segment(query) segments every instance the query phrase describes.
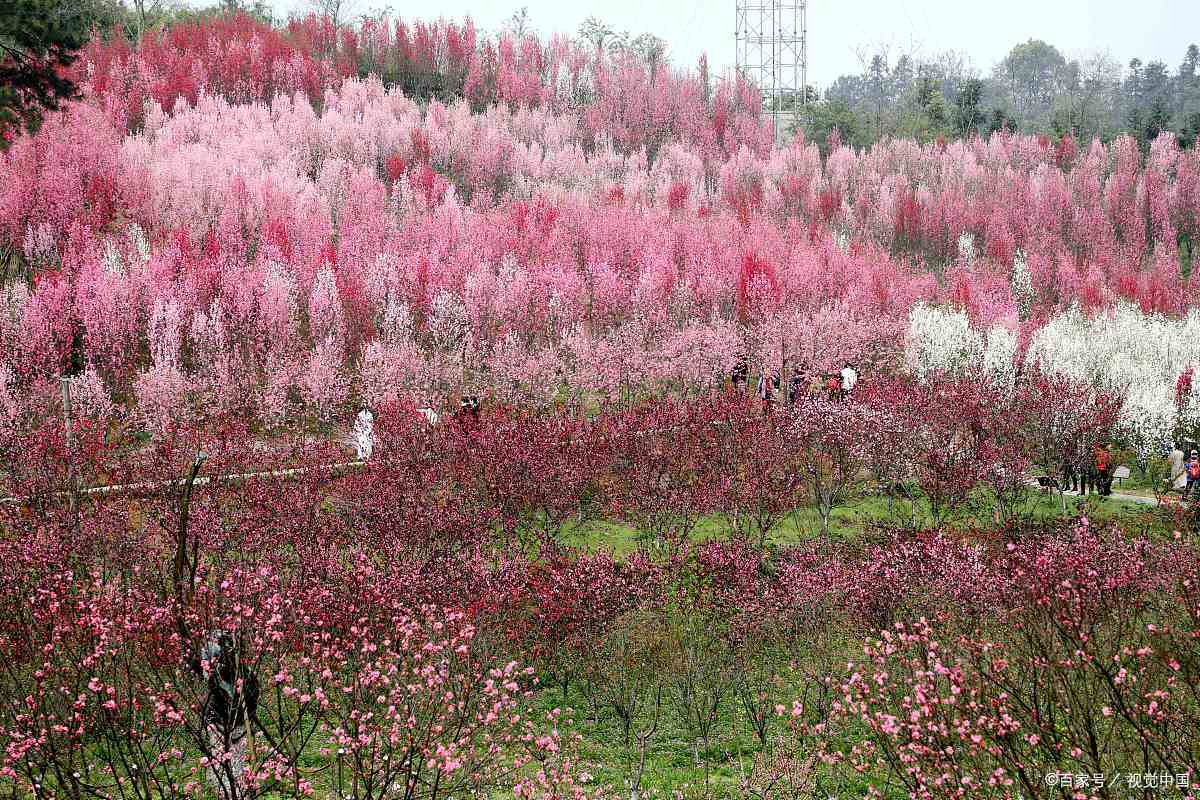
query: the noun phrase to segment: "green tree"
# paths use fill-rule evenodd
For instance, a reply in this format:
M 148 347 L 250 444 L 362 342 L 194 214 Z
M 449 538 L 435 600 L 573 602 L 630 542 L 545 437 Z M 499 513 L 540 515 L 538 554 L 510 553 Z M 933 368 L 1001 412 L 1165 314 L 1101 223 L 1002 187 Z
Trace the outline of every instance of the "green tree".
M 891 95 L 891 72 L 889 68 L 886 53 L 876 53 L 871 59 L 864 76 L 870 88 L 870 96 L 874 114 L 874 140 L 882 139 L 884 126 L 884 111 L 890 105 Z
M 1096 52 L 1069 63 L 1064 74 L 1065 79 L 1063 90 L 1054 100 L 1050 124 L 1051 129 L 1060 137 L 1070 134 L 1086 142 L 1097 136 L 1103 137 L 1110 134 L 1114 126 L 1113 104 L 1112 99 L 1120 84 L 1120 66 L 1107 52 Z
M 504 27 L 510 33 L 517 39 L 523 39 L 532 32 L 532 28 L 529 17 L 528 6 L 523 6 L 510 16 Z
M 858 147 L 868 146 L 872 140 L 869 129 L 869 121 L 857 115 L 843 99 L 827 99 L 823 101 L 809 103 L 805 113 L 806 120 L 802 126 L 807 141 L 817 143 L 823 156 L 828 155 L 830 134 L 836 131 L 841 142 Z
M 646 64 L 653 78 L 659 66 L 665 61 L 667 53 L 667 42 L 663 39 L 650 33 L 643 33 L 633 38 L 629 45 L 629 49 L 642 61 Z
M 1188 48 L 1183 61 L 1180 65 L 1176 79 L 1176 87 L 1177 109 L 1183 118 L 1181 126 L 1186 125 L 1187 115 L 1193 112 L 1200 112 L 1200 47 L 1192 43 Z
M 57 109 L 61 102 L 74 96 L 77 88 L 63 73 L 75 60 L 77 52 L 87 40 L 93 4 L 74 0 L 5 0 L 0 5 L 0 138 L 7 139 L 13 131 L 20 129 L 35 130 L 40 124 L 45 111 Z
M 609 42 L 617 36 L 616 32 L 611 26 L 594 16 L 588 16 L 580 25 L 578 32 L 579 39 L 591 45 L 592 49 L 603 50 Z
M 129 9 L 128 13 L 129 29 L 135 40 L 139 40 L 147 30 L 168 20 L 174 10 L 173 4 L 165 0 L 128 0 Z
M 1146 116 L 1144 110 L 1137 106 L 1132 106 L 1127 110 L 1124 121 L 1125 130 L 1131 132 L 1141 145 L 1145 145 L 1143 132 L 1146 121 Z
M 978 132 L 985 119 L 981 105 L 983 90 L 983 84 L 979 79 L 973 78 L 964 82 L 959 91 L 954 103 L 953 120 L 954 131 L 958 136 L 967 137 Z
M 1184 59 L 1180 66 L 1179 72 L 1180 76 L 1190 80 L 1200 76 L 1200 47 L 1195 44 L 1191 44 L 1187 49 Z
M 177 16 L 184 19 L 193 18 L 210 18 L 214 16 L 237 14 L 245 14 L 265 24 L 271 25 L 275 23 L 273 11 L 269 0 L 217 0 L 213 4 L 193 10 L 185 4 L 178 6 L 179 10 Z M 341 24 L 337 16 L 349 10 L 349 3 L 327 3 L 322 0 L 310 0 L 308 10 L 320 16 L 326 16 Z
M 1196 146 L 1198 140 L 1200 140 L 1200 111 L 1192 112 L 1185 116 L 1179 135 L 1180 142 L 1180 146 L 1184 148 L 1191 148 Z
M 993 134 L 1002 131 L 1017 131 L 1017 126 L 1016 121 L 1010 116 L 1008 112 L 1000 107 L 993 108 L 991 117 L 988 128 L 989 134 Z
M 923 75 L 916 82 L 910 94 L 910 101 L 899 122 L 898 134 L 902 136 L 915 138 L 920 141 L 929 141 L 951 133 L 949 122 L 950 117 L 939 82 L 929 75 Z
M 1140 132 L 1143 142 L 1146 147 L 1156 139 L 1160 133 L 1170 130 L 1170 121 L 1171 117 L 1167 103 L 1164 97 L 1160 96 L 1153 99 L 1147 114 L 1144 126 Z
M 1066 59 L 1055 47 L 1043 41 L 1031 39 L 1025 43 L 1016 45 L 995 68 L 995 77 L 1008 91 L 1013 107 L 1024 122 L 1033 123 L 1047 115 L 1053 99 L 1061 89 L 1064 82 L 1067 64 Z

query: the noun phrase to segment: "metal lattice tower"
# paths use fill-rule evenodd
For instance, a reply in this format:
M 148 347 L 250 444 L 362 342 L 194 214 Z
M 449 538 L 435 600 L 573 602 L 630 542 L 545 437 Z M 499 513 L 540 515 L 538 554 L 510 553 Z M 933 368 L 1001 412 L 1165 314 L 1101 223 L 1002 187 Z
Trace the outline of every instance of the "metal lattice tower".
M 806 0 L 736 0 L 736 67 L 741 74 L 759 87 L 763 95 L 764 110 L 771 115 L 777 142 L 781 139 L 789 122 L 798 125 L 802 108 L 807 99 L 807 45 Z

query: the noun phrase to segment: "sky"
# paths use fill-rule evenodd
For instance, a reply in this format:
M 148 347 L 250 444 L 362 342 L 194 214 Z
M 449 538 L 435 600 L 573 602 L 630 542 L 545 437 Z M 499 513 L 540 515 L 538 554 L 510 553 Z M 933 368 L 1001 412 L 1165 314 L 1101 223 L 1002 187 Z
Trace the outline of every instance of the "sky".
M 1136 56 L 1143 61 L 1162 60 L 1174 72 L 1191 42 L 1200 43 L 1200 0 L 1143 0 L 1133 3 L 1108 0 L 836 0 L 808 0 L 809 82 L 823 91 L 838 75 L 862 72 L 858 52 L 888 45 L 893 57 L 905 52 L 928 57 L 950 49 L 965 54 L 977 70 L 985 75 L 1017 43 L 1038 37 L 1058 47 L 1068 58 L 1092 51 L 1107 51 L 1123 65 Z M 429 4 L 390 0 L 347 0 L 354 15 L 386 9 L 406 18 L 443 16 L 457 20 L 469 14 L 481 30 L 496 31 L 520 6 L 526 6 L 532 27 L 543 36 L 555 33 L 574 35 L 583 19 L 594 14 L 617 30 L 654 34 L 667 41 L 672 61 L 689 67 L 705 52 L 715 72 L 734 66 L 735 0 L 443 0 Z M 308 7 L 308 0 L 272 0 L 275 10 L 284 15 Z

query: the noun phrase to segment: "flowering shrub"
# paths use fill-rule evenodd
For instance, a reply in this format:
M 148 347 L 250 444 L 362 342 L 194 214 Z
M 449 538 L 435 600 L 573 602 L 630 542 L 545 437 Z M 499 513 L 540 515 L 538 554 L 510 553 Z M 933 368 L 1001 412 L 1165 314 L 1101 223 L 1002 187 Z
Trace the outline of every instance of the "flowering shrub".
M 1085 523 L 1071 535 L 1027 545 L 1011 545 L 994 569 L 1011 569 L 1008 583 L 997 581 L 1002 612 L 982 629 L 948 613 L 894 625 L 866 643 L 863 659 L 851 665 L 841 680 L 832 722 L 811 729 L 824 740 L 823 759 L 862 771 L 884 771 L 914 797 L 1056 795 L 1044 777 L 1050 773 L 1102 775 L 1119 781 L 1133 763 L 1143 773 L 1189 776 L 1195 773 L 1195 716 L 1191 705 L 1195 682 L 1184 652 L 1175 648 L 1175 637 L 1195 628 L 1186 608 L 1190 577 L 1181 584 L 1164 574 L 1159 557 L 1173 557 L 1142 542 L 1130 543 L 1094 532 Z M 830 734 L 843 724 L 861 725 L 867 736 L 848 748 Z
M 277 29 L 235 13 L 92 42 L 73 68 L 83 96 L 0 152 L 0 596 L 0 775 L 18 797 L 453 797 L 511 792 L 525 799 L 594 796 L 568 711 L 544 704 L 551 690 L 618 732 L 631 796 L 646 784 L 646 755 L 685 736 L 707 792 L 726 724 L 744 725 L 761 751 L 745 791 L 807 793 L 831 778 L 850 793 L 898 786 L 914 797 L 1049 795 L 1042 772 L 1196 771 L 1198 569 L 1195 545 L 1030 521 L 1028 476 L 1038 468 L 1064 474 L 1097 442 L 1119 434 L 1142 456 L 1200 425 L 1191 372 L 1200 359 L 1195 285 L 1180 270 L 1179 241 L 1198 230 L 1200 155 L 1160 136 L 1145 159 L 1131 139 L 1080 146 L 1005 133 L 946 145 L 893 141 L 859 153 L 831 135 L 828 157 L 803 139 L 775 147 L 755 89 L 736 76 L 711 82 L 704 60 L 694 72 L 533 36 L 481 36 L 470 22 L 369 19 L 349 28 L 312 15 Z M 889 518 L 851 543 L 835 537 L 835 511 L 861 493 L 885 493 Z M 585 552 L 571 546 L 593 520 L 632 529 L 633 553 Z M 350 418 L 375 422 L 355 462 L 335 439 Z M 780 533 L 808 509 L 824 537 L 782 548 Z
M 8 779 L 66 796 L 83 789 L 123 796 L 142 781 L 178 796 L 200 796 L 212 783 L 210 772 L 238 768 L 225 783 L 248 796 L 356 791 L 374 796 L 402 786 L 517 787 L 519 792 L 583 791 L 580 763 L 558 718 L 531 717 L 526 705 L 542 690 L 516 654 L 565 694 L 568 686 L 628 715 L 631 754 L 654 745 L 658 720 L 674 714 L 706 760 L 726 703 L 738 702 L 759 742 L 786 735 L 775 714 L 797 687 L 805 698 L 794 719 L 836 772 L 844 762 L 880 774 L 892 763 L 912 763 L 904 784 L 937 797 L 948 773 L 957 787 L 1006 781 L 1042 768 L 1110 770 L 1148 741 L 1162 754 L 1146 768 L 1190 767 L 1193 714 L 1196 554 L 1190 545 L 1137 539 L 1086 525 L 971 538 L 949 529 L 888 531 L 861 545 L 826 538 L 772 553 L 738 531 L 770 534 L 772 513 L 797 502 L 828 503 L 827 494 L 810 495 L 805 464 L 836 457 L 841 435 L 853 455 L 843 481 L 877 468 L 858 440 L 893 454 L 911 424 L 902 387 L 878 387 L 898 401 L 890 413 L 863 399 L 806 401 L 768 413 L 737 395 L 603 412 L 595 421 L 496 409 L 429 427 L 409 408 L 380 409 L 376 449 L 363 472 L 336 466 L 336 451 L 301 438 L 256 439 L 243 427 L 169 428 L 158 445 L 133 451 L 80 422 L 71 451 L 55 424 L 15 437 L 4 480 L 40 511 L 0 504 L 0 599 L 14 609 L 0 629 L 2 696 L 27 699 L 0 707 Z M 979 454 L 1008 442 L 1031 422 L 981 384 L 945 382 L 932 391 L 927 436 L 955 436 Z M 213 631 L 233 632 L 238 658 L 232 687 L 259 687 L 246 756 L 214 744 L 205 719 L 211 667 L 186 667 Z M 563 524 L 582 515 L 626 518 L 643 530 L 648 547 L 625 560 L 573 551 L 561 540 Z M 240 476 L 196 487 L 183 507 L 178 482 L 198 446 L 205 452 L 204 474 L 292 467 L 272 480 Z M 694 507 L 748 516 L 727 541 L 693 543 L 681 534 L 695 519 Z M 839 659 L 832 643 L 880 630 L 864 652 L 873 667 L 854 666 L 834 688 L 825 683 Z M 795 465 L 796 481 L 767 476 L 735 492 L 721 473 L 752 475 L 765 455 Z M 71 508 L 71 480 L 92 481 L 115 471 L 127 485 Z M 919 481 L 948 508 L 959 485 L 917 461 Z M 859 749 L 840 750 L 842 724 L 868 727 Z M 1119 741 L 1097 757 L 1083 749 L 1091 730 Z M 952 726 L 959 702 L 979 712 Z M 828 422 L 817 440 L 805 432 L 818 416 Z M 961 749 L 953 758 L 938 749 L 939 736 Z M 930 710 L 910 705 L 917 696 L 940 699 Z M 486 445 L 489 459 L 463 457 Z M 784 444 L 760 453 L 772 436 Z

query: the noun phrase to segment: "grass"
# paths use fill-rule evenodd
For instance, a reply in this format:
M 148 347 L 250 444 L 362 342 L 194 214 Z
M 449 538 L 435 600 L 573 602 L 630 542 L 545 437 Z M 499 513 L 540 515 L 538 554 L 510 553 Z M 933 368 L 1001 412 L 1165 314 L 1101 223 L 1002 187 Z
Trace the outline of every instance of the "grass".
M 537 697 L 538 710 L 544 712 L 556 707 L 570 712 L 575 720 L 574 730 L 583 737 L 579 753 L 593 777 L 592 784 L 609 787 L 618 791 L 625 787 L 638 757 L 636 742 L 625 745 L 622 728 L 612 714 L 605 711 L 594 716 L 580 692 L 548 689 Z M 642 778 L 641 793 L 647 796 L 671 797 L 676 791 L 690 796 L 704 790 L 704 770 L 695 763 L 693 746 L 672 701 L 665 699 L 657 732 L 647 750 L 645 771 Z M 721 732 L 707 755 L 711 765 L 708 777 L 710 794 L 719 797 L 737 795 L 741 776 L 740 768 L 749 769 L 751 759 L 758 750 L 758 744 L 738 704 L 726 701 L 721 707 L 717 728 Z
M 830 521 L 830 538 L 844 541 L 862 541 L 870 526 L 884 524 L 905 527 L 911 522 L 911 508 L 906 504 L 893 503 L 890 508 L 886 497 L 868 494 L 858 496 L 833 510 Z M 591 552 L 608 551 L 621 560 L 636 551 L 642 540 L 635 526 L 624 520 L 600 519 L 565 526 L 562 532 L 562 543 Z M 1066 496 L 1067 518 L 1084 514 L 1096 522 L 1118 522 L 1134 533 L 1164 533 L 1160 522 L 1153 517 L 1151 506 L 1113 498 Z M 821 532 L 820 517 L 813 508 L 802 508 L 792 512 L 771 530 L 767 542 L 770 547 L 781 548 L 818 538 Z M 732 526 L 728 515 L 715 513 L 700 517 L 691 532 L 691 541 L 698 542 L 728 538 Z M 1033 521 L 1048 521 L 1064 518 L 1059 496 L 1031 493 L 1023 513 Z M 972 515 L 950 519 L 949 526 L 964 529 L 976 524 L 992 525 L 991 504 L 979 503 Z M 928 503 L 918 499 L 917 518 L 927 524 L 931 518 Z
M 742 797 L 742 781 L 750 774 L 761 747 L 740 703 L 731 695 L 722 705 L 706 761 L 709 765 L 706 785 L 704 766 L 697 766 L 692 740 L 671 702 L 665 702 L 658 732 L 647 752 L 639 798 Z M 628 796 L 628 781 L 637 757 L 636 744 L 626 745 L 620 725 L 610 711 L 595 712 L 583 693 L 575 686 L 545 685 L 534 701 L 540 714 L 557 707 L 570 712 L 575 721 L 574 731 L 582 737 L 580 756 L 593 776 L 592 783 Z M 911 519 L 910 507 L 898 508 L 879 495 L 859 495 L 832 512 L 830 538 L 846 541 L 866 540 L 871 526 L 890 522 L 902 525 Z M 1150 506 L 1111 498 L 1067 496 L 1066 517 L 1085 515 L 1096 522 L 1115 521 L 1132 533 L 1167 534 Z M 563 543 L 591 551 L 608 551 L 620 559 L 635 551 L 640 543 L 638 531 L 626 522 L 618 520 L 592 520 L 563 530 Z M 820 537 L 820 519 L 813 509 L 795 510 L 771 532 L 768 545 L 779 548 Z M 863 797 L 867 792 L 869 777 L 835 776 L 823 767 L 816 768 L 814 796 Z M 1023 511 L 1026 518 L 1039 522 L 1064 518 L 1061 497 L 1031 491 Z M 728 537 L 731 525 L 727 515 L 712 514 L 700 517 L 692 532 L 692 540 L 698 542 Z M 950 525 L 965 529 L 977 524 L 991 524 L 992 507 L 981 499 L 972 514 L 952 521 Z M 849 636 L 837 645 L 832 664 L 854 656 L 861 642 Z M 917 518 L 929 522 L 928 504 L 918 502 Z M 887 796 L 894 796 L 895 787 L 875 786 Z M 845 734 L 852 742 L 858 734 L 851 730 Z
M 679 711 L 677 690 L 666 690 L 658 728 L 648 749 L 638 798 L 720 798 L 744 796 L 742 785 L 761 749 L 741 702 L 731 694 L 722 702 L 707 753 L 700 753 L 702 765 L 698 765 L 694 740 Z M 537 718 L 558 707 L 575 719 L 571 730 L 580 735 L 579 757 L 592 776 L 589 788 L 606 787 L 606 794 L 629 797 L 628 780 L 638 756 L 636 743 L 626 743 L 619 721 L 609 708 L 596 711 L 578 685 L 570 684 L 565 689 L 547 674 L 530 710 Z M 866 493 L 855 496 L 832 512 L 829 538 L 845 542 L 868 541 L 872 526 L 887 524 L 903 525 L 911 520 L 911 508 L 889 503 L 887 497 Z M 642 544 L 637 529 L 626 521 L 602 518 L 567 526 L 562 532 L 562 543 L 589 551 L 609 551 L 617 558 L 627 557 Z M 1067 517 L 1082 513 L 1098 521 L 1117 521 L 1132 533 L 1164 532 L 1148 506 L 1107 498 L 1066 497 Z M 815 510 L 802 507 L 790 514 L 769 533 L 768 546 L 781 548 L 821 537 L 820 520 Z M 865 797 L 869 778 L 836 776 L 819 766 L 815 796 Z M 1059 496 L 1030 492 L 1023 510 L 1028 519 L 1045 521 L 1064 518 Z M 731 527 L 728 515 L 708 513 L 697 520 L 690 537 L 697 542 L 728 538 Z M 855 656 L 860 642 L 850 631 L 838 632 L 822 662 L 838 663 Z M 968 513 L 949 522 L 963 529 L 992 523 L 992 506 L 981 496 Z M 304 758 L 304 767 L 315 767 L 324 762 L 314 743 Z M 917 518 L 927 525 L 931 519 L 927 502 L 917 501 Z M 799 693 L 783 687 L 779 692 L 780 702 Z M 857 734 L 852 730 L 844 734 L 852 741 Z M 786 685 L 795 681 L 785 675 Z

